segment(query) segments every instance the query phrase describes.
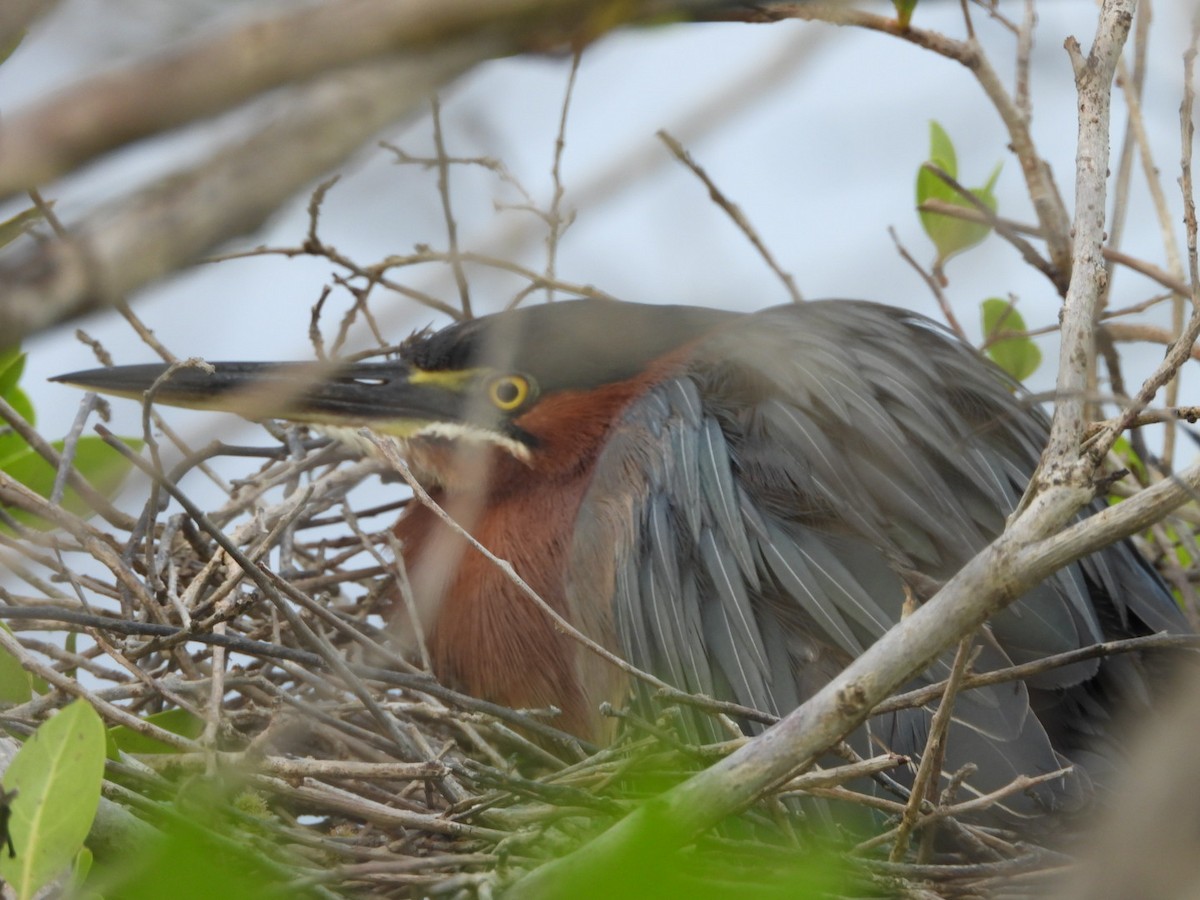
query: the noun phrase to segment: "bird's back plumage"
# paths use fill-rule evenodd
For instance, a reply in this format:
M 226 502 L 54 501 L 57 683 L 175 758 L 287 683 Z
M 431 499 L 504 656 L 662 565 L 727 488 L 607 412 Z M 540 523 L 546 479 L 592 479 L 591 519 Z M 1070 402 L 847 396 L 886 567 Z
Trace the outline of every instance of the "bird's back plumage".
M 780 715 L 806 699 L 900 618 L 906 596 L 921 601 L 1001 531 L 1037 465 L 1048 427 L 1003 374 L 927 319 L 867 302 L 831 301 L 769 310 L 726 323 L 695 344 L 680 366 L 630 405 L 608 438 L 579 513 L 567 586 L 575 607 L 612 603 L 618 639 L 631 661 L 687 689 L 730 699 Z M 1144 680 L 1136 658 L 1076 662 L 1030 679 L 967 692 L 956 703 L 945 771 L 973 762 L 980 770 L 967 782 L 977 793 L 999 789 L 1019 774 L 1038 775 L 1093 753 L 1121 696 L 1145 694 Z M 1064 568 L 994 619 L 978 638 L 977 672 L 998 669 L 1113 638 L 1187 628 L 1167 589 L 1130 546 L 1123 542 Z M 921 754 L 930 714 L 918 708 L 877 717 L 857 736 L 860 750 Z M 1086 778 L 1050 783 L 1035 798 L 1011 797 L 1006 806 L 1016 815 L 1070 803 L 1085 790 Z M 926 684 L 949 673 L 946 656 L 917 681 Z

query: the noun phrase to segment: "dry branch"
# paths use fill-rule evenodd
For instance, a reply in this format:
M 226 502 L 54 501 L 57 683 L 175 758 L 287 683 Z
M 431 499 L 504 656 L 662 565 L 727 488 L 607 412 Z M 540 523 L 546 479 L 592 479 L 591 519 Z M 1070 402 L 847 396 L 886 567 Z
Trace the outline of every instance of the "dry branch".
M 244 141 L 227 146 L 194 168 L 173 175 L 91 213 L 62 240 L 51 241 L 0 267 L 0 332 L 5 342 L 15 341 L 58 322 L 110 305 L 146 284 L 192 262 L 221 241 L 256 229 L 285 201 L 313 179 L 342 162 L 379 130 L 421 106 L 429 90 L 474 61 L 470 51 L 449 51 L 429 59 L 380 62 L 333 74 L 292 92 L 270 122 Z
M 0 128 L 0 197 L 43 185 L 113 148 L 232 108 L 271 89 L 400 54 L 411 63 L 426 59 L 429 53 L 471 42 L 473 62 L 563 36 L 595 4 L 589 0 L 492 0 L 484 5 L 471 0 L 349 0 L 338 4 L 310 6 L 259 19 L 189 43 L 152 59 L 85 80 L 10 118 Z

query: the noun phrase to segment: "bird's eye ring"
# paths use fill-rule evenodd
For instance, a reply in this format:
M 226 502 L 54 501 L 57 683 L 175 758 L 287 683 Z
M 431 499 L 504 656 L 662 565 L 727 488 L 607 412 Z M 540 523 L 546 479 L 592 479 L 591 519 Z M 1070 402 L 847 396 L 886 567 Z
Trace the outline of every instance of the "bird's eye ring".
M 487 393 L 489 401 L 498 409 L 504 412 L 511 412 L 521 407 L 529 398 L 532 391 L 530 381 L 524 376 L 513 374 L 508 374 L 493 378 L 487 385 Z

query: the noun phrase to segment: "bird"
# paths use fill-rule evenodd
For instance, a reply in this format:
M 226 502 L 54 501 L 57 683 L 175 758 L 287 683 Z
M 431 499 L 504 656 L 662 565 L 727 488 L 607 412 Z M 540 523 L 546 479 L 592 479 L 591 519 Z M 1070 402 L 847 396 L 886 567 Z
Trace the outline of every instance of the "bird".
M 555 612 L 594 641 L 678 688 L 782 716 L 811 696 L 999 534 L 1027 488 L 1047 439 L 1048 422 L 1016 381 L 937 323 L 911 311 L 862 300 L 824 300 L 747 312 L 579 298 L 513 309 L 413 334 L 390 359 L 314 369 L 297 363 L 222 363 L 167 372 L 161 363 L 72 372 L 54 380 L 137 399 L 154 383 L 156 403 L 236 411 L 246 388 L 272 398 L 257 414 L 310 425 L 359 446 L 363 429 L 393 438 L 419 483 L 471 536 L 511 566 Z M 558 628 L 494 562 L 475 552 L 425 504 L 409 504 L 394 527 L 435 676 L 465 693 L 514 708 L 555 708 L 562 730 L 588 740 L 611 740 L 613 726 L 599 708 L 648 693 Z M 964 789 L 983 796 L 1022 776 L 1046 775 L 1073 764 L 1075 772 L 1000 802 L 1003 815 L 1018 819 L 1083 806 L 1113 763 L 1114 717 L 1125 702 L 1145 702 L 1159 679 L 1151 659 L 1127 654 L 1070 663 L 1017 681 L 966 691 L 956 700 L 943 767 L 945 778 L 971 763 Z M 987 672 L 1118 638 L 1190 630 L 1171 592 L 1130 542 L 1121 542 L 1064 567 L 989 621 L 977 635 L 973 670 Z M 929 731 L 930 709 L 917 707 L 875 716 L 849 739 L 862 754 L 885 749 L 919 760 Z M 949 672 L 950 656 L 936 662 L 909 687 L 933 683 Z

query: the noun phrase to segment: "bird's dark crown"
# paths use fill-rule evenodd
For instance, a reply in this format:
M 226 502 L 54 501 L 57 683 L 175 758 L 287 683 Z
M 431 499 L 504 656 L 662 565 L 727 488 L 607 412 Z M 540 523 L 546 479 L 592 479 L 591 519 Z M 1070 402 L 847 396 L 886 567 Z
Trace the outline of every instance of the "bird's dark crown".
M 533 377 L 543 393 L 565 389 L 587 389 L 633 377 L 655 359 L 695 339 L 737 315 L 731 312 L 684 306 L 659 306 L 587 299 L 532 306 L 457 323 L 439 331 L 414 335 L 401 349 L 401 358 L 420 370 L 442 372 L 482 369 L 498 372 L 518 371 Z

